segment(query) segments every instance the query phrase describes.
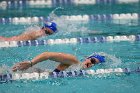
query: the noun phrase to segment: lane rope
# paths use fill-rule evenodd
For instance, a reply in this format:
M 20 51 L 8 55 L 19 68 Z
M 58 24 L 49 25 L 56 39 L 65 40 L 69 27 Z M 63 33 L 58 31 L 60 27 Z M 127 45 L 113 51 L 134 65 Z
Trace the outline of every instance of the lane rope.
M 14 7 L 19 6 L 34 5 L 50 5 L 51 6 L 59 4 L 63 5 L 68 4 L 110 4 L 125 3 L 137 3 L 140 1 L 138 0 L 7 0 L 0 2 L 0 5 L 3 6 L 10 6 Z
M 114 73 L 112 74 L 123 73 L 127 74 L 134 73 L 140 73 L 140 67 L 136 68 L 138 69 L 133 70 L 129 68 L 117 68 L 111 69 L 113 68 L 107 69 L 103 69 L 91 70 L 93 69 L 89 70 L 85 70 L 73 71 L 66 71 L 58 72 L 54 72 L 51 74 L 47 73 L 49 72 L 36 73 L 38 72 L 30 73 L 16 73 L 10 74 L 12 73 L 2 74 L 0 76 L 0 83 L 4 83 L 11 82 L 15 80 L 31 80 L 33 79 L 38 80 L 42 79 L 55 78 L 60 78 L 73 77 L 77 77 L 90 75 L 95 76 L 93 75 L 108 74 Z
M 129 13 L 125 14 L 123 13 L 121 14 L 102 14 L 86 15 L 76 15 L 68 16 L 64 15 L 60 16 L 60 18 L 70 21 L 101 21 L 105 22 L 108 21 L 112 21 L 113 23 L 120 24 L 133 23 L 137 23 L 138 25 L 139 21 L 140 15 L 139 13 Z M 0 23 L 5 24 L 5 23 L 20 24 L 28 24 L 41 22 L 46 19 L 48 18 L 46 17 L 41 16 L 39 17 L 35 16 L 33 17 L 19 17 L 9 18 L 11 17 L 7 18 L 0 18 Z
M 131 42 L 132 41 L 140 41 L 140 35 L 130 35 L 128 36 L 124 35 L 122 36 L 109 36 L 105 37 L 103 36 L 97 37 L 93 37 L 77 38 L 72 38 L 56 39 L 40 40 L 36 40 L 30 41 L 32 40 L 24 41 L 1 41 L 0 44 L 0 48 L 9 47 L 19 47 L 28 46 L 32 46 L 47 45 L 62 44 L 69 44 L 84 43 L 96 43 L 103 42 L 101 43 L 106 42 L 114 42 L 127 41 Z

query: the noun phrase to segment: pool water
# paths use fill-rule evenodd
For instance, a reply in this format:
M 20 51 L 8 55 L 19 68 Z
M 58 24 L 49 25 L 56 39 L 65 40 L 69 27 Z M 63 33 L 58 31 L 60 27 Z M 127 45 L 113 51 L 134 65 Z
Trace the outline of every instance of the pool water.
M 58 16 L 54 18 L 58 24 L 59 28 L 59 33 L 51 36 L 40 38 L 38 39 L 55 39 L 59 38 L 64 39 L 62 38 L 95 37 L 101 36 L 132 35 L 137 35 L 140 33 L 139 28 L 139 21 L 135 24 L 129 25 L 131 24 L 116 24 L 111 21 L 102 22 L 100 21 L 92 21 L 94 20 L 86 21 L 68 21 L 58 17 L 64 15 L 81 15 L 88 14 L 86 15 L 97 14 L 113 14 L 118 13 L 116 14 L 123 13 L 139 13 L 140 8 L 139 7 L 139 3 L 135 3 L 131 4 L 120 4 L 104 5 L 100 4 L 94 5 L 58 5 L 51 7 L 46 6 L 42 7 L 24 6 L 17 10 L 17 7 L 7 7 L 6 10 L 0 9 L 1 14 L 0 17 L 6 17 L 4 18 L 13 17 L 18 17 L 25 16 L 23 17 L 34 16 L 43 16 L 47 17 L 54 9 L 60 6 L 65 9 L 59 9 L 54 13 Z M 106 63 L 97 65 L 91 68 L 95 70 L 97 69 L 120 68 L 131 68 L 135 69 L 140 66 L 140 56 L 139 58 L 140 53 L 139 49 L 140 49 L 140 41 L 119 41 L 117 42 L 109 42 L 87 43 L 65 44 L 44 45 L 34 46 L 15 47 L 7 48 L 0 48 L 0 64 L 1 68 L 11 69 L 12 65 L 18 62 L 25 60 L 29 60 L 39 54 L 43 52 L 49 51 L 54 52 L 60 52 L 69 53 L 75 55 L 80 60 L 84 59 L 88 55 L 92 54 L 94 52 L 100 53 L 101 52 L 105 54 L 109 57 Z M 105 75 L 103 74 L 91 76 L 76 77 L 62 78 L 51 78 L 43 80 L 19 80 L 7 83 L 0 84 L 0 93 L 9 93 L 13 92 L 24 93 L 28 92 L 33 93 L 56 93 L 54 92 L 61 93 L 108 93 L 138 93 L 140 90 L 140 73 L 126 74 L 122 74 L 109 74 Z M 9 37 L 15 35 L 22 33 L 27 28 L 31 26 L 38 25 L 40 26 L 43 23 L 39 22 L 40 23 L 24 24 L 0 23 L 0 35 Z M 37 67 L 45 69 L 52 65 L 47 61 L 37 64 Z M 14 10 L 17 13 L 13 13 Z

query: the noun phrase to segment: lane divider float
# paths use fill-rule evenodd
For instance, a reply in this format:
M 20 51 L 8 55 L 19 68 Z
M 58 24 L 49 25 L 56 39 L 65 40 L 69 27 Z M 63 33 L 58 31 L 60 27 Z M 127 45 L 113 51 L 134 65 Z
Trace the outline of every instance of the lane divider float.
M 0 1 L 0 6 L 8 6 L 9 8 L 9 6 L 13 7 L 20 6 L 35 5 L 47 5 L 51 6 L 61 4 L 61 5 L 70 4 L 111 4 L 126 3 L 137 3 L 140 1 L 138 0 L 5 0 L 1 2 Z
M 121 24 L 130 23 L 134 23 L 134 22 L 138 24 L 139 22 L 140 14 L 136 13 L 129 13 L 125 14 L 123 13 L 121 14 L 102 14 L 86 15 L 75 15 L 69 16 L 63 15 L 59 17 L 62 19 L 64 19 L 68 21 L 87 21 L 85 22 L 92 21 L 103 21 L 101 22 L 111 21 L 113 23 Z M 35 16 L 33 17 L 22 17 L 6 18 L 0 18 L 0 23 L 5 24 L 5 23 L 20 24 L 20 23 L 23 24 L 28 24 L 41 22 L 46 19 L 48 18 L 41 16 L 39 17 Z
M 49 72 L 45 72 L 39 73 L 35 72 L 31 73 L 8 73 L 8 72 L 5 74 L 1 74 L 0 77 L 0 83 L 6 83 L 11 82 L 17 80 L 38 80 L 52 78 L 59 78 L 74 77 L 78 77 L 92 75 L 92 76 L 104 74 L 112 74 L 123 73 L 127 74 L 134 73 L 140 73 L 140 67 L 136 68 L 138 69 L 132 70 L 129 68 L 117 68 L 111 69 L 113 68 L 107 69 L 103 69 L 91 70 L 93 69 L 89 70 L 85 70 L 73 71 L 68 71 L 56 72 L 52 72 L 50 75 Z
M 95 37 L 90 37 L 80 38 L 82 37 L 76 38 L 72 38 L 56 39 L 40 40 L 34 40 L 30 41 L 32 40 L 24 41 L 4 41 L 0 42 L 0 48 L 9 47 L 19 47 L 28 46 L 32 46 L 47 45 L 62 44 L 69 44 L 84 43 L 96 43 L 103 42 L 101 43 L 106 42 L 114 42 L 127 41 L 131 41 L 129 42 L 134 41 L 140 41 L 140 35 L 130 35 L 128 36 L 125 35 L 121 36 L 111 36 L 103 37 L 105 36 Z

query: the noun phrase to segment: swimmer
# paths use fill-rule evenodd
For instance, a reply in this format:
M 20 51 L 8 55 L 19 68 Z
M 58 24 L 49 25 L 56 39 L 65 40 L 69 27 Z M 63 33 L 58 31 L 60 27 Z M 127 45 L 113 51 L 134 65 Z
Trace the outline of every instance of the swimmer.
M 9 37 L 4 37 L 0 36 L 0 41 L 24 41 L 31 40 L 35 40 L 40 37 L 48 35 L 51 35 L 57 32 L 57 26 L 55 22 L 45 22 L 43 27 L 38 30 L 34 31 L 30 31 L 25 33 L 23 33 L 20 35 L 11 37 L 7 38 Z
M 26 70 L 31 67 L 40 62 L 46 61 L 47 60 L 51 60 L 59 63 L 59 64 L 53 72 L 58 72 L 62 71 L 66 69 L 70 66 L 76 64 L 81 64 L 82 66 L 81 70 L 82 69 L 84 69 L 89 68 L 95 65 L 96 64 L 105 62 L 105 57 L 97 54 L 94 54 L 86 58 L 82 63 L 73 55 L 64 53 L 54 52 L 45 52 L 37 56 L 31 60 L 29 61 L 25 61 L 18 63 L 13 66 L 12 71 L 21 71 Z

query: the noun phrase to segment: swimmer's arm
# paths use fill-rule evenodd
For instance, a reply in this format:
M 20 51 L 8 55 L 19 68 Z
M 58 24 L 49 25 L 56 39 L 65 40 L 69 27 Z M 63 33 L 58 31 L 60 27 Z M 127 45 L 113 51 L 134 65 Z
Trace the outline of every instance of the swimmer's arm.
M 63 64 L 71 64 L 69 65 L 74 64 L 79 63 L 79 62 L 76 58 L 75 56 L 68 54 L 53 52 L 45 52 L 37 56 L 31 60 L 32 65 L 34 65 L 40 62 L 47 60 L 51 60 L 62 63 Z
M 69 65 L 76 64 L 80 62 L 77 60 L 75 56 L 68 54 L 53 52 L 45 52 L 37 56 L 30 61 L 26 61 L 18 63 L 15 64 L 12 68 L 13 71 L 21 70 L 25 70 L 29 68 L 30 67 L 31 67 L 36 64 L 43 61 L 47 60 L 51 60 L 61 63 L 59 64 Z
M 31 60 L 32 64 L 33 65 L 34 65 L 40 62 L 47 60 L 50 60 L 48 59 L 52 56 L 50 52 L 45 52 L 35 57 Z
M 17 63 L 12 67 L 12 71 L 23 70 L 25 70 L 29 68 L 30 67 L 31 67 L 36 64 L 43 61 L 48 60 L 51 56 L 51 54 L 47 52 L 45 52 L 37 56 L 30 61 L 25 61 Z

